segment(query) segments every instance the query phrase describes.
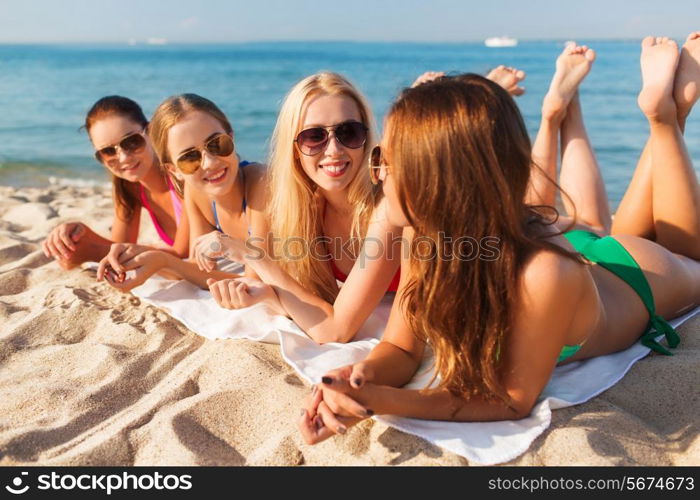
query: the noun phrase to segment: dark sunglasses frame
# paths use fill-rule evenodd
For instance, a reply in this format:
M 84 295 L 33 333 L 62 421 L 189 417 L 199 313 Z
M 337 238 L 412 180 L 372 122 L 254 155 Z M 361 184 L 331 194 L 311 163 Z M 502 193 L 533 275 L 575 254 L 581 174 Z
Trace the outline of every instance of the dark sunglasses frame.
M 312 127 L 301 131 L 294 140 L 300 152 L 307 156 L 315 156 L 324 150 L 327 146 L 331 136 L 329 131 L 333 131 L 334 136 L 342 146 L 352 149 L 359 149 L 365 145 L 367 138 L 368 127 L 361 122 L 352 120 L 328 127 Z M 308 135 L 321 131 L 326 137 L 320 142 L 314 143 L 313 147 L 305 143 L 304 134 Z M 363 138 L 359 144 L 347 143 L 348 139 L 342 131 L 344 127 L 352 128 L 352 134 Z
M 371 149 L 368 159 L 368 163 L 370 178 L 372 184 L 377 185 L 381 182 L 380 175 L 383 167 L 388 169 L 388 167 L 385 163 L 382 155 L 381 146 L 377 145 Z
M 183 173 L 189 175 L 193 174 L 201 167 L 203 158 L 203 151 L 205 150 L 212 155 L 220 157 L 227 157 L 234 153 L 235 149 L 235 145 L 232 136 L 226 133 L 220 133 L 211 138 L 200 148 L 193 148 L 181 154 L 175 162 L 175 166 Z M 183 160 L 184 156 L 190 155 L 193 153 L 198 153 L 198 157 L 192 157 L 191 159 Z M 225 149 L 218 142 L 223 139 L 228 141 L 223 144 L 227 146 Z M 217 146 L 211 146 L 216 142 Z
M 111 163 L 117 158 L 119 150 L 121 150 L 128 154 L 138 153 L 144 149 L 147 143 L 147 139 L 144 135 L 144 131 L 130 133 L 122 139 L 116 144 L 110 145 L 96 150 L 94 154 L 97 161 L 105 165 Z M 131 146 L 130 142 L 137 138 L 139 138 L 139 140 Z M 113 150 L 113 152 L 108 152 L 108 150 Z

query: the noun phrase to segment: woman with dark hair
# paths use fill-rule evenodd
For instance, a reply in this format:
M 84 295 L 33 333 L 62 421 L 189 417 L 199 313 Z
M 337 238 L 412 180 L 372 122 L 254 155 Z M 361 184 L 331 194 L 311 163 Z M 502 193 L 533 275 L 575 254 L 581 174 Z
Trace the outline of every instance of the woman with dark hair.
M 383 339 L 364 361 L 326 373 L 304 407 L 298 424 L 306 442 L 316 443 L 375 413 L 434 420 L 477 421 L 521 419 L 529 414 L 557 364 L 600 356 L 625 349 L 638 341 L 661 353 L 670 352 L 654 339 L 663 334 L 672 349 L 680 339 L 664 318 L 675 317 L 700 304 L 700 186 L 687 153 L 679 124 L 679 112 L 686 114 L 699 95 L 700 35 L 694 33 L 685 44 L 680 63 L 677 44 L 669 39 L 648 37 L 643 41 L 641 61 L 643 85 L 638 102 L 650 125 L 648 176 L 629 188 L 650 193 L 639 216 L 650 214 L 644 234 L 618 234 L 603 237 L 587 229 L 560 231 L 532 195 L 532 151 L 523 120 L 512 99 L 498 86 L 477 75 L 442 79 L 405 91 L 390 109 L 381 148 L 373 152 L 372 169 L 382 182 L 391 222 L 401 226 L 412 250 L 403 261 L 400 287 Z M 463 260 L 458 249 L 447 241 L 462 237 L 498 237 L 498 257 Z M 400 389 L 416 372 L 428 343 L 435 354 L 435 384 L 423 390 Z M 557 66 L 556 85 L 564 101 L 572 99 L 582 62 Z M 617 217 L 634 218 L 635 214 L 618 213 Z
M 146 208 L 166 250 L 171 253 L 182 256 L 186 254 L 188 249 L 187 218 L 182 216 L 182 199 L 160 164 L 146 132 L 148 122 L 140 106 L 131 99 L 120 96 L 107 96 L 98 100 L 87 113 L 84 126 L 95 149 L 95 157 L 111 174 L 115 204 L 115 215 L 110 240 L 99 235 L 82 222 L 63 223 L 55 228 L 41 245 L 46 256 L 55 258 L 64 269 L 70 269 L 86 261 L 98 261 L 107 255 L 113 242 L 136 242 L 139 232 L 141 208 Z

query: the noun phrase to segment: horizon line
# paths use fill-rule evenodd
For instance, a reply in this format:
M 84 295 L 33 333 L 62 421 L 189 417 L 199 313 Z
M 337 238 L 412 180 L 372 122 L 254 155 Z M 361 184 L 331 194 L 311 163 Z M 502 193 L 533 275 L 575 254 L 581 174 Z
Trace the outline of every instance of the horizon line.
M 19 41 L 0 40 L 0 45 L 87 45 L 91 44 L 102 45 L 115 45 L 161 47 L 166 47 L 170 45 L 232 45 L 276 43 L 379 43 L 394 44 L 392 43 L 419 44 L 483 44 L 485 39 L 445 40 L 393 40 L 371 39 L 362 40 L 348 39 L 268 39 L 246 40 L 203 40 L 199 41 L 171 40 L 164 37 L 149 37 L 142 39 L 137 38 L 114 40 L 26 40 Z M 620 42 L 627 41 L 640 41 L 645 37 L 612 37 L 563 37 L 515 38 L 519 42 L 531 43 L 560 42 L 571 40 L 610 41 Z M 677 38 L 673 35 L 668 38 Z

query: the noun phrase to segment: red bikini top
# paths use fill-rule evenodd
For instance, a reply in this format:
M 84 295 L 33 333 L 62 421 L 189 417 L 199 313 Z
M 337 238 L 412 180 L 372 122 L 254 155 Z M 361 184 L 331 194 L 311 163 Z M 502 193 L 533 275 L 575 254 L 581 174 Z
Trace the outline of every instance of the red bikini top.
M 337 267 L 333 258 L 332 257 L 329 261 L 334 276 L 338 281 L 345 282 L 347 279 L 348 275 L 345 274 Z M 400 278 L 400 266 L 386 291 L 389 292 L 397 292 L 399 284 Z M 322 212 L 321 219 L 325 218 L 325 212 L 326 204 L 324 203 L 322 208 Z
M 336 265 L 334 259 L 330 259 L 329 262 L 334 276 L 338 281 L 345 282 L 348 276 L 341 271 Z M 387 292 L 397 292 L 399 284 L 400 278 L 400 266 L 388 287 Z

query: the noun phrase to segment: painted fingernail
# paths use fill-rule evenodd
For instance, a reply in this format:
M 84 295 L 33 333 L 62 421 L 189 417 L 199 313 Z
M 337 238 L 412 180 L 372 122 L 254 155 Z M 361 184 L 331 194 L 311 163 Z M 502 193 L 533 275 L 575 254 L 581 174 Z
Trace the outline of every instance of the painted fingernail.
M 322 378 L 322 383 L 329 385 L 331 385 L 333 381 L 334 380 L 330 377 L 325 376 L 323 377 Z
M 366 409 L 365 412 L 367 416 L 372 416 L 374 415 L 374 411 L 370 409 Z
M 347 428 L 343 426 L 339 426 L 337 430 L 338 433 L 342 435 L 346 434 Z

